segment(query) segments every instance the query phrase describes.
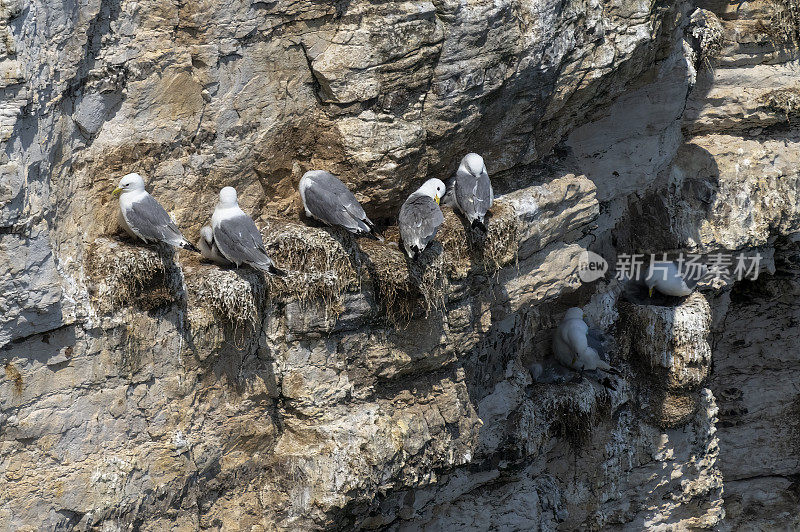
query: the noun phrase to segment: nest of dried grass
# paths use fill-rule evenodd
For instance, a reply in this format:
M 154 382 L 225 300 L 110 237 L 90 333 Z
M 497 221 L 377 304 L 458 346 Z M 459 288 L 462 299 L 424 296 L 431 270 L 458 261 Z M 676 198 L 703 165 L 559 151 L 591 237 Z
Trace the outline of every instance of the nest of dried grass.
M 770 14 L 769 19 L 760 21 L 758 28 L 761 32 L 765 34 L 776 47 L 785 47 L 789 45 L 797 45 L 800 41 L 800 1 L 796 0 L 767 0 Z
M 761 97 L 761 100 L 766 107 L 772 111 L 784 115 L 787 121 L 792 117 L 800 114 L 800 91 L 793 89 L 779 89 L 768 92 Z
M 107 238 L 99 238 L 88 246 L 86 257 L 86 270 L 93 284 L 91 291 L 94 301 L 101 310 L 110 311 L 126 305 L 135 305 L 144 310 L 150 310 L 175 303 L 180 298 L 181 284 L 181 273 L 172 258 L 173 250 L 165 246 L 157 246 L 135 245 L 118 240 Z
M 452 279 L 464 279 L 471 270 L 476 270 L 482 273 L 493 273 L 516 259 L 518 250 L 519 221 L 512 206 L 502 201 L 496 201 L 487 216 L 487 229 L 486 233 L 470 228 L 464 219 L 449 209 L 445 209 L 445 221 L 436 237 L 442 244 L 446 254 L 448 274 Z
M 215 266 L 203 265 L 203 266 L 187 268 L 186 281 L 191 306 L 207 309 L 233 331 L 245 333 L 256 330 L 261 323 L 263 306 L 266 299 L 266 284 L 261 272 L 249 268 L 231 269 L 222 269 Z
M 269 277 L 270 294 L 296 299 L 303 306 L 316 301 L 322 301 L 326 311 L 332 311 L 338 315 L 343 309 L 343 294 L 348 291 L 360 289 L 360 269 L 353 236 L 343 230 L 315 228 L 283 220 L 271 220 L 265 239 L 265 245 L 270 256 L 278 267 L 287 271 L 287 277 Z
M 712 12 L 698 7 L 690 16 L 690 24 L 688 30 L 691 35 L 696 41 L 697 51 L 699 60 L 708 60 L 718 56 L 722 50 L 724 42 L 724 29 L 722 24 L 718 17 Z
M 518 252 L 519 220 L 513 207 L 505 202 L 499 201 L 493 204 L 488 222 L 488 230 L 482 245 L 484 265 L 496 271 L 516 260 Z

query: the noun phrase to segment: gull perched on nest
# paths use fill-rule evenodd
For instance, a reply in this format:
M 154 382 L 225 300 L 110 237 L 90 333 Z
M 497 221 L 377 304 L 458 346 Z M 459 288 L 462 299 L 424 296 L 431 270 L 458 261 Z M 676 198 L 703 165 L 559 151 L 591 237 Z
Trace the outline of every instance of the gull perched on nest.
M 264 246 L 262 237 L 253 220 L 239 208 L 236 190 L 232 187 L 224 187 L 219 194 L 220 198 L 212 217 L 213 241 L 222 256 L 229 261 L 237 266 L 245 264 L 264 272 L 277 275 L 285 275 L 283 271 L 277 268 L 267 254 Z
M 123 177 L 112 193 L 119 196 L 119 202 L 120 210 L 118 219 L 120 224 L 127 233 L 134 238 L 138 238 L 147 243 L 163 242 L 173 247 L 186 249 L 200 253 L 198 249 L 184 238 L 180 231 L 164 208 L 145 190 L 143 178 L 138 173 L 130 173 Z
M 644 282 L 648 288 L 650 297 L 655 290 L 665 295 L 681 297 L 690 295 L 707 272 L 707 268 L 703 265 L 699 265 L 699 270 L 694 276 L 690 275 L 692 269 L 688 268 L 682 273 L 679 267 L 674 261 L 653 261 L 650 265 Z
M 416 191 L 410 195 L 401 207 L 398 219 L 398 223 L 401 237 L 406 252 L 409 257 L 416 259 L 435 236 L 439 228 L 444 221 L 444 217 L 439 206 L 440 199 L 445 192 L 445 185 L 441 180 L 434 178 L 428 180 Z
M 475 153 L 469 153 L 462 160 L 453 181 L 453 204 L 467 219 L 472 227 L 479 227 L 486 232 L 486 226 L 484 220 L 487 211 L 491 208 L 493 200 L 493 189 L 482 157 Z
M 204 226 L 201 230 L 197 246 L 200 250 L 201 255 L 206 259 L 220 266 L 232 266 L 233 264 L 224 257 L 221 254 L 214 240 L 213 233 L 213 229 L 209 226 Z
M 299 189 L 306 215 L 330 226 L 339 226 L 354 234 L 371 234 L 380 240 L 383 239 L 374 234 L 374 225 L 354 195 L 341 180 L 329 172 L 320 170 L 313 170 L 305 173 L 300 180 Z
M 600 370 L 614 374 L 619 374 L 599 356 L 598 350 L 600 343 L 592 334 L 583 319 L 583 310 L 574 306 L 567 311 L 553 338 L 553 351 L 556 358 L 565 367 L 578 371 L 585 371 Z M 589 345 L 591 341 L 595 346 Z

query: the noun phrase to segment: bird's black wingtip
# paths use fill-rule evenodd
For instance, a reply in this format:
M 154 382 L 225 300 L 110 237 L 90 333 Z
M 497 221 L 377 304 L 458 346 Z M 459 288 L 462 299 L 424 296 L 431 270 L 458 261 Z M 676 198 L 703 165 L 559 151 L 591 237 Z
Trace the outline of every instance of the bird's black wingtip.
M 486 233 L 488 229 L 486 225 L 483 220 L 482 220 L 474 219 L 471 224 L 472 228 L 477 228 Z
M 199 248 L 187 241 L 183 243 L 181 247 L 184 249 L 195 252 L 196 253 L 201 254 L 201 252 Z
M 615 383 L 610 379 L 607 376 L 600 381 L 601 385 L 610 390 L 615 391 L 617 390 Z
M 286 271 L 276 267 L 274 264 L 273 264 L 269 266 L 269 273 L 276 276 L 283 277 L 287 275 Z
M 385 240 L 383 236 L 379 234 L 373 229 L 369 231 L 361 234 L 364 234 L 370 238 L 380 242 L 384 242 Z

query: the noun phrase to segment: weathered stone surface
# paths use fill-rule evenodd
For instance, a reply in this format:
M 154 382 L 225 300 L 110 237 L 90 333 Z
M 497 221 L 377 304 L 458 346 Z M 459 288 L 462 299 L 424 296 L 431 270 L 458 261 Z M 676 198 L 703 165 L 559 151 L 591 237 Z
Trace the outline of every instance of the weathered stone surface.
M 796 521 L 796 409 L 793 238 L 798 232 L 796 53 L 780 2 L 669 2 L 521 0 L 179 3 L 90 0 L 79 5 L 0 0 L 0 463 L 0 529 L 391 529 L 606 529 L 771 528 Z M 119 239 L 111 190 L 119 177 L 132 170 L 145 174 L 148 188 L 192 240 L 208 220 L 220 186 L 233 185 L 264 234 L 268 249 L 290 273 L 284 280 L 202 264 L 194 257 Z M 631 307 L 612 278 L 583 285 L 577 275 L 578 259 L 588 248 L 610 259 L 628 252 L 743 250 L 768 254 L 764 282 L 719 284 L 672 307 Z M 409 264 L 400 252 L 393 221 L 405 195 L 427 177 L 449 177 L 467 150 L 484 155 L 498 195 L 486 237 L 466 232 L 459 216 L 445 208 L 445 224 L 421 265 Z M 577 304 L 606 336 L 611 361 L 622 373 L 613 391 L 588 378 L 551 384 L 535 382 L 525 367 L 548 360 L 551 335 L 565 309 Z M 360 239 L 301 221 L 296 182 L 311 167 L 340 174 L 385 232 L 386 243 Z

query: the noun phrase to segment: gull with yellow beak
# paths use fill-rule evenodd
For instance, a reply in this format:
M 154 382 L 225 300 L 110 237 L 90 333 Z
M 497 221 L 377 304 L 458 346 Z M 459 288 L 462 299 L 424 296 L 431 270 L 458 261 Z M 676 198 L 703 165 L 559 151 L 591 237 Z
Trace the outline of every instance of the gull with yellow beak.
M 416 259 L 434 238 L 439 228 L 444 221 L 444 217 L 439 206 L 440 201 L 446 189 L 445 185 L 441 180 L 434 178 L 426 181 L 418 190 L 411 194 L 401 207 L 398 222 L 401 238 L 406 252 L 409 257 Z
M 147 243 L 163 242 L 173 247 L 186 249 L 199 253 L 199 249 L 184 238 L 180 231 L 164 208 L 145 190 L 143 178 L 138 173 L 131 173 L 124 176 L 120 181 L 118 187 L 111 193 L 119 196 L 119 204 L 120 208 L 118 220 L 123 229 L 135 239 L 139 239 Z

